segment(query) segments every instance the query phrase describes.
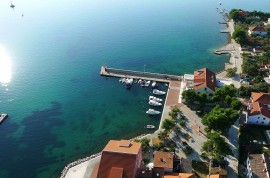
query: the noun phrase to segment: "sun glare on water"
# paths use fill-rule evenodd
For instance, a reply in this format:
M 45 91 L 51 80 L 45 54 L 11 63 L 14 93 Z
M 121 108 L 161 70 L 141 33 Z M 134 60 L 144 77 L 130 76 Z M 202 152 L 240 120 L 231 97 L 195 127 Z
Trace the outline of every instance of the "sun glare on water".
M 5 84 L 9 83 L 11 80 L 11 69 L 12 69 L 11 65 L 11 61 L 10 57 L 7 52 L 5 48 L 0 44 L 0 83 Z

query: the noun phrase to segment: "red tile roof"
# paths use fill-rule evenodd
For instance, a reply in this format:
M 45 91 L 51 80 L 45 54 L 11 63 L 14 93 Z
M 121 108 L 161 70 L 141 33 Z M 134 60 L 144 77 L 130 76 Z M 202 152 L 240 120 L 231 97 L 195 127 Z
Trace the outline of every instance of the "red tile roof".
M 99 168 L 97 176 L 97 178 L 134 178 L 136 174 L 137 170 L 140 166 L 142 157 L 141 144 L 142 143 L 131 142 L 128 144 L 126 144 L 130 142 L 125 141 L 121 141 L 111 140 L 105 147 L 103 150 L 102 154 Z M 118 176 L 122 175 L 122 177 Z
M 253 31 L 264 32 L 268 32 L 263 28 L 265 27 L 256 26 L 252 26 L 248 28 L 250 29 L 248 30 Z
M 249 157 L 249 164 L 253 177 L 260 178 L 268 178 L 269 176 L 268 172 L 267 172 L 263 170 L 267 169 L 267 167 L 265 163 L 264 154 L 249 154 L 248 159 Z
M 169 169 L 173 168 L 173 154 L 168 152 L 156 151 L 154 154 L 154 167 L 165 168 L 171 168 Z
M 207 87 L 214 91 L 216 87 L 216 77 L 215 73 L 206 68 L 201 69 L 196 71 L 194 71 L 194 87 L 192 87 L 196 90 L 200 89 L 201 88 Z
M 249 15 L 250 14 L 246 11 L 241 10 L 240 12 L 239 10 L 239 14 L 245 17 Z
M 123 168 L 120 168 L 112 167 L 110 173 L 109 178 L 122 178 L 123 174 Z
M 267 106 L 266 106 L 262 103 L 257 102 L 253 102 L 252 104 L 252 108 L 249 115 L 254 115 L 263 114 L 261 115 L 268 117 L 266 118 L 270 118 L 270 113 Z
M 195 178 L 195 175 L 191 173 L 174 173 L 170 174 L 164 175 L 164 178 Z
M 116 152 L 125 153 L 134 154 L 138 154 L 139 151 L 141 147 L 141 143 L 126 141 L 128 140 L 120 140 L 122 141 L 114 140 L 110 140 L 109 142 L 103 150 L 103 151 Z
M 264 93 L 252 92 L 251 95 L 252 100 L 253 98 L 253 102 L 254 102 L 258 101 L 259 103 L 266 104 L 270 104 L 270 93 Z

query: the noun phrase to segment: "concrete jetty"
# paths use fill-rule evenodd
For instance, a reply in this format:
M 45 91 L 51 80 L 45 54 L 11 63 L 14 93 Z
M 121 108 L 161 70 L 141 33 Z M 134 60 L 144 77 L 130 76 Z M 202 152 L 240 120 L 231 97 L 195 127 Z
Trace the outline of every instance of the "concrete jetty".
M 163 74 L 146 72 L 130 70 L 117 69 L 113 68 L 109 68 L 105 65 L 104 64 L 101 68 L 100 75 L 103 76 L 109 77 L 128 78 L 139 79 L 150 80 L 160 82 L 168 83 L 172 80 L 177 80 L 179 81 L 183 79 L 183 76 L 173 75 L 167 74 Z
M 8 114 L 0 114 L 0 125 L 3 121 L 4 123 L 4 121 L 8 116 Z

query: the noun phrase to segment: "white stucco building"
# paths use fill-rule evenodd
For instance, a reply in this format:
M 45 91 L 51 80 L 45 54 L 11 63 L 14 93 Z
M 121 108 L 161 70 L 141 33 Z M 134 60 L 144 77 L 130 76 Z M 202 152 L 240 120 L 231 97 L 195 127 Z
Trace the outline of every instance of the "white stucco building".
M 263 28 L 265 27 L 254 26 L 250 26 L 252 27 L 249 27 L 248 33 L 249 35 L 253 35 L 266 36 L 267 35 L 267 31 Z
M 248 112 L 246 118 L 246 122 L 247 124 L 266 125 L 270 125 L 270 93 L 262 93 L 252 92 L 251 99 L 251 101 L 248 106 Z

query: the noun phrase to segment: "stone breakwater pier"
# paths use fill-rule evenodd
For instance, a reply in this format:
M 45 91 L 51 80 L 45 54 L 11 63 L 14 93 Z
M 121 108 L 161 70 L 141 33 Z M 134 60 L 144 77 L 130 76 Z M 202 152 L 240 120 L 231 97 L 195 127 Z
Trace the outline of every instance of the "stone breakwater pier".
M 113 68 L 109 68 L 105 65 L 104 64 L 101 68 L 100 75 L 103 76 L 109 77 L 128 78 L 139 79 L 156 81 L 159 82 L 169 83 L 172 80 L 177 80 L 179 81 L 183 79 L 183 76 L 173 75 L 167 74 L 163 74 L 146 72 L 130 70 L 117 69 Z
M 60 178 L 65 178 L 66 175 L 70 168 L 82 163 L 90 160 L 95 158 L 99 156 L 101 156 L 101 152 L 99 152 L 99 153 L 91 155 L 91 156 L 83 158 L 84 159 L 80 159 L 68 164 L 66 167 L 65 165 L 65 167 L 61 173 L 61 174 Z

